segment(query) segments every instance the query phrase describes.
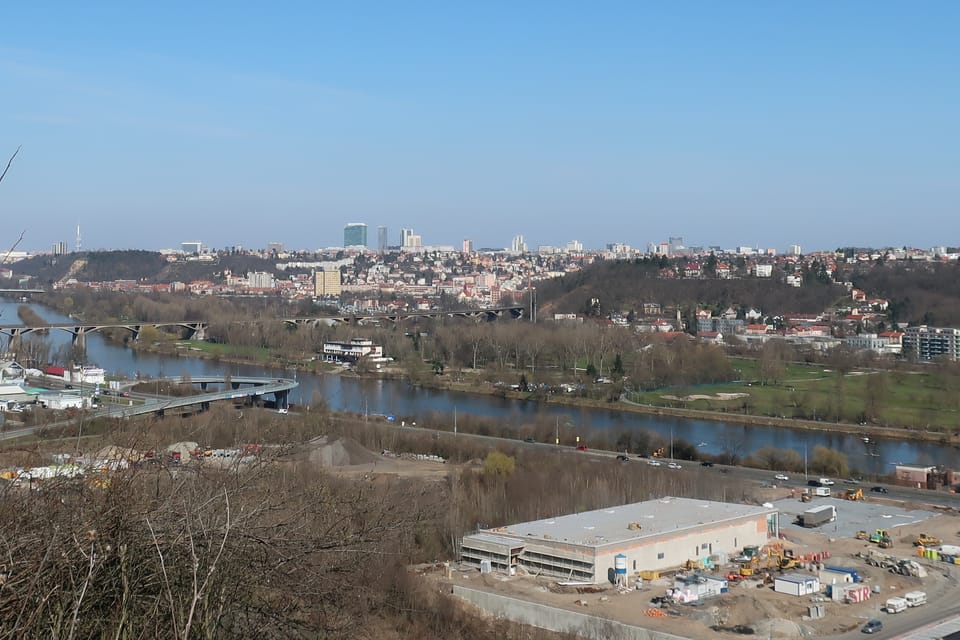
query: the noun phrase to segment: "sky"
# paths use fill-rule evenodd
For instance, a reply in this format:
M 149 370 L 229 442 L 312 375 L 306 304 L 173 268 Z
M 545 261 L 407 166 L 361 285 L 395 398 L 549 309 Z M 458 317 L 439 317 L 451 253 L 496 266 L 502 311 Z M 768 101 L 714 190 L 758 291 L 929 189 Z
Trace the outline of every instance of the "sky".
M 212 247 L 264 247 L 271 241 L 300 250 L 342 245 L 344 224 L 366 221 L 373 246 L 378 225 L 388 226 L 390 244 L 399 244 L 400 227 L 412 227 L 428 245 L 458 245 L 468 237 L 479 247 L 507 247 L 518 234 L 533 248 L 578 240 L 591 249 L 619 241 L 639 248 L 680 235 L 688 246 L 830 249 L 842 246 L 935 246 L 960 244 L 960 37 L 960 3 L 952 1 L 739 2 L 548 1 L 420 2 L 49 2 L 6 5 L 0 25 L 0 158 L 22 148 L 0 188 L 0 245 L 7 248 L 25 231 L 19 250 L 44 251 L 60 240 L 73 248 L 79 223 L 83 249 L 169 248 L 194 239 Z

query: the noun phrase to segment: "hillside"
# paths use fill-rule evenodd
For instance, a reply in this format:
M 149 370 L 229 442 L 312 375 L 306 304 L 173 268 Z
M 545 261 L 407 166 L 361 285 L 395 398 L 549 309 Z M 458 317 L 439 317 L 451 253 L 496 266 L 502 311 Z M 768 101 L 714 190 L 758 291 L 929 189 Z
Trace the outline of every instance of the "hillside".
M 856 287 L 865 291 L 868 296 L 886 298 L 890 305 L 890 316 L 892 321 L 955 327 L 960 326 L 960 265 L 956 262 L 949 263 L 907 262 L 902 261 L 892 264 L 868 264 L 850 272 L 849 277 Z
M 840 285 L 813 284 L 795 288 L 773 279 L 660 279 L 656 266 L 626 262 L 602 262 L 589 266 L 580 272 L 538 284 L 537 294 L 542 314 L 563 313 L 582 313 L 589 308 L 591 299 L 597 298 L 604 313 L 615 311 L 628 312 L 641 310 L 643 303 L 658 303 L 664 307 L 700 305 L 719 308 L 747 306 L 773 313 L 813 313 L 821 311 L 846 295 L 846 290 Z
M 40 284 L 47 285 L 68 277 L 72 277 L 84 282 L 123 280 L 133 280 L 152 283 L 189 282 L 194 280 L 209 279 L 226 270 L 240 274 L 255 271 L 277 273 L 274 262 L 247 255 L 235 255 L 219 256 L 217 262 L 184 262 L 168 263 L 160 253 L 140 250 L 111 251 L 73 253 L 63 256 L 40 256 L 17 262 L 15 269 L 17 273 L 33 276 Z

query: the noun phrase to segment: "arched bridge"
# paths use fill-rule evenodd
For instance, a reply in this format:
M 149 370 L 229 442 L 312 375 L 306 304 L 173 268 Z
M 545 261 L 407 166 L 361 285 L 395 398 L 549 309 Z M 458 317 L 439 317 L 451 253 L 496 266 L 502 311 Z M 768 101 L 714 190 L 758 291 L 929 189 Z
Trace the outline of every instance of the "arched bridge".
M 454 310 L 428 310 L 386 313 L 346 314 L 312 317 L 300 317 L 282 318 L 283 322 L 290 325 L 303 326 L 317 326 L 323 324 L 362 324 L 384 320 L 393 323 L 399 323 L 406 319 L 423 318 L 457 317 L 493 321 L 506 317 L 520 319 L 524 313 L 524 306 L 503 306 L 502 307 L 482 308 Z
M 138 322 L 83 324 L 73 323 L 69 324 L 25 325 L 0 325 L 0 335 L 8 335 L 8 344 L 12 343 L 19 337 L 32 333 L 53 330 L 66 331 L 72 335 L 72 342 L 79 346 L 85 346 L 85 338 L 87 334 L 107 329 L 122 329 L 131 332 L 135 340 L 139 339 L 140 333 L 144 327 L 160 328 L 165 327 L 179 327 L 188 331 L 188 337 L 199 340 L 204 340 L 208 323 L 201 321 L 174 321 L 172 322 Z
M 99 415 L 122 418 L 148 414 L 163 415 L 168 411 L 183 410 L 193 408 L 200 410 L 206 410 L 212 402 L 250 398 L 257 403 L 263 395 L 273 394 L 274 406 L 281 410 L 286 410 L 289 405 L 289 392 L 300 385 L 295 380 L 278 378 L 223 376 L 192 376 L 185 377 L 164 378 L 163 380 L 177 384 L 187 384 L 200 385 L 202 393 L 197 395 L 173 398 L 163 397 L 156 399 L 144 396 L 142 403 L 138 403 L 138 396 L 132 397 L 133 405 L 118 405 L 110 404 L 99 410 Z M 210 385 L 216 385 L 222 388 L 210 393 L 205 392 Z
M 413 318 L 461 317 L 492 321 L 505 317 L 516 319 L 523 317 L 524 306 L 504 306 L 500 307 L 453 310 L 429 310 L 389 313 L 347 314 L 313 317 L 280 318 L 279 320 L 292 326 L 317 326 L 321 324 L 331 325 L 345 323 L 361 324 L 384 320 L 394 323 Z M 8 336 L 8 347 L 18 338 L 31 333 L 53 330 L 65 331 L 71 334 L 73 343 L 79 346 L 85 346 L 85 339 L 87 334 L 108 329 L 120 329 L 128 331 L 133 335 L 134 340 L 138 340 L 143 327 L 163 328 L 172 327 L 186 329 L 188 339 L 205 340 L 208 325 L 207 321 L 185 320 L 183 321 L 151 322 L 141 321 L 85 324 L 79 323 L 65 323 L 41 325 L 0 325 L 0 335 Z

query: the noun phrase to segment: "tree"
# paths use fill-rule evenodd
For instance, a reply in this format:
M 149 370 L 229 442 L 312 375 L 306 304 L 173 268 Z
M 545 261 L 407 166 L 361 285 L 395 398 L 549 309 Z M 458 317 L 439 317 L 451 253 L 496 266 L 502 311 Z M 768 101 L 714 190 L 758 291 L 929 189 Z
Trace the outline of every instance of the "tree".
M 498 451 L 492 451 L 487 456 L 484 462 L 483 471 L 485 475 L 506 477 L 512 475 L 515 469 L 515 459 L 512 457 Z

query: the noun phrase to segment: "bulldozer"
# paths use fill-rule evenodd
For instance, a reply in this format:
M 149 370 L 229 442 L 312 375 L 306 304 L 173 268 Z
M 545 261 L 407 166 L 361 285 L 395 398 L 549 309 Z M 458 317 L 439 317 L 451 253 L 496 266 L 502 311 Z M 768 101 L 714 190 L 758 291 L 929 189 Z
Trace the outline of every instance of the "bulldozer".
M 937 546 L 941 544 L 941 539 L 929 535 L 925 533 L 920 533 L 914 542 L 914 546 Z
M 860 501 L 864 500 L 863 492 L 861 488 L 855 489 L 847 489 L 843 497 L 847 500 L 856 501 Z
M 858 530 L 854 537 L 859 540 L 865 540 L 869 541 L 871 537 L 867 531 L 863 530 Z

